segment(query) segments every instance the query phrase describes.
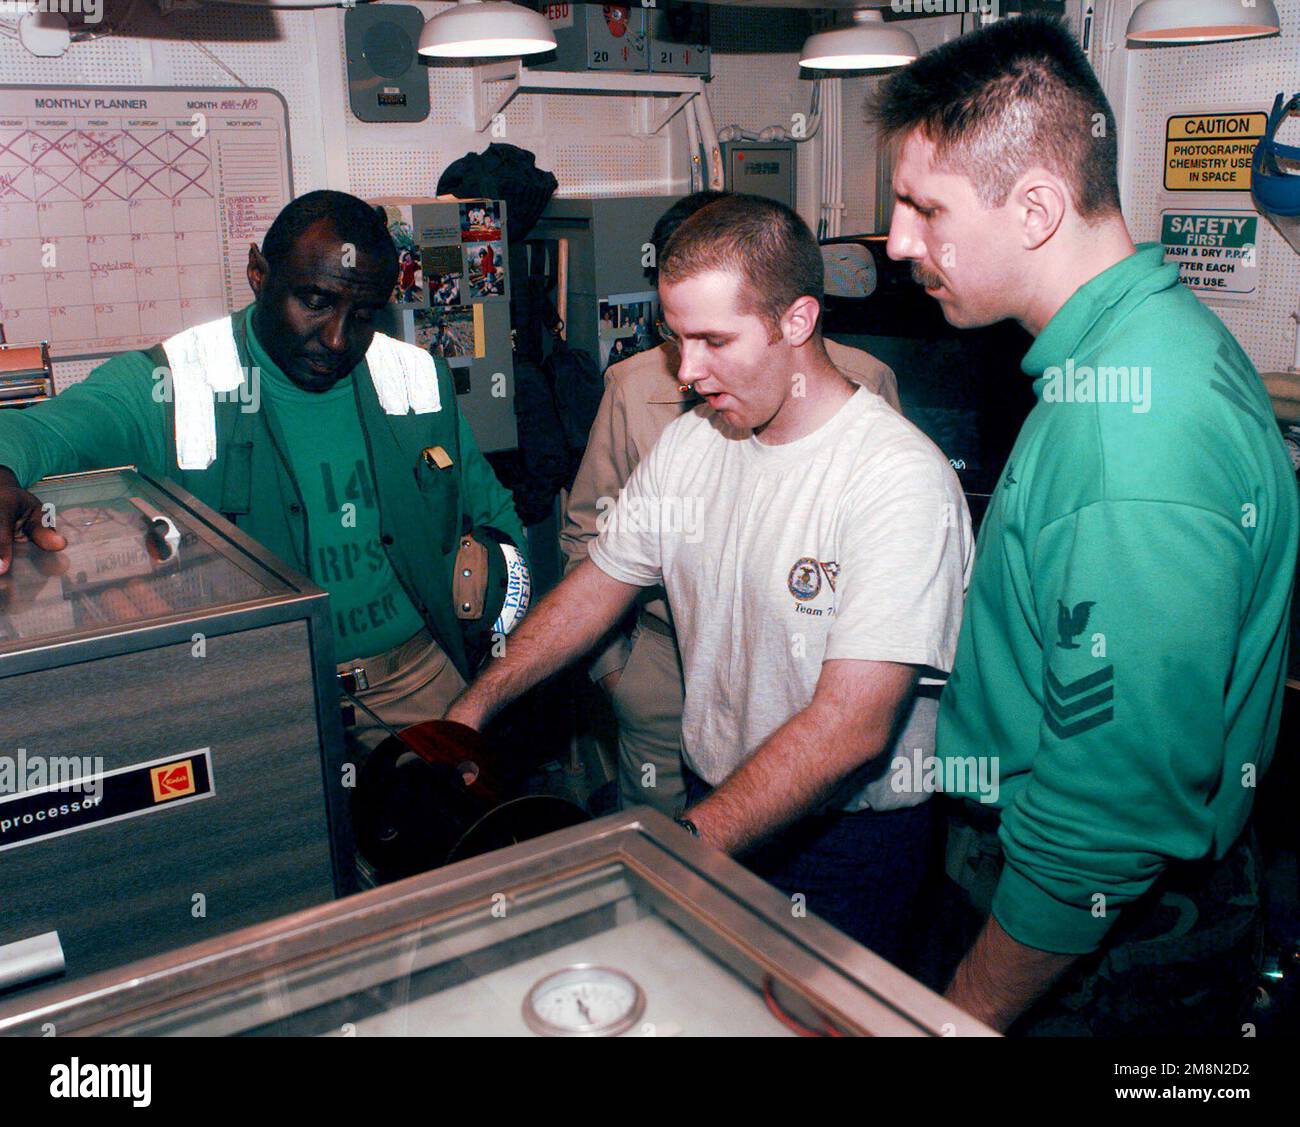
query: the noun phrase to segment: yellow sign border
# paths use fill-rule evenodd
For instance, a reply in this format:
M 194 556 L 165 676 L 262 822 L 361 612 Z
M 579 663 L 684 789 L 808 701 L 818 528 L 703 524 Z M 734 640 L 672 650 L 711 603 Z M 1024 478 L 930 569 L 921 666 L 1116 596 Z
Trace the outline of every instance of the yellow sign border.
M 1240 111 L 1223 111 L 1183 114 L 1172 114 L 1167 117 L 1164 146 L 1162 182 L 1164 190 L 1172 193 L 1249 192 L 1251 188 L 1250 168 L 1244 169 L 1244 186 L 1170 186 L 1170 176 L 1171 146 L 1175 144 L 1231 140 L 1235 141 L 1250 140 L 1257 142 L 1263 137 L 1267 129 L 1268 114 L 1263 111 L 1244 110 Z M 1245 117 L 1252 120 L 1252 125 L 1258 120 L 1258 132 L 1211 138 L 1173 137 L 1171 133 L 1174 122 L 1200 119 Z

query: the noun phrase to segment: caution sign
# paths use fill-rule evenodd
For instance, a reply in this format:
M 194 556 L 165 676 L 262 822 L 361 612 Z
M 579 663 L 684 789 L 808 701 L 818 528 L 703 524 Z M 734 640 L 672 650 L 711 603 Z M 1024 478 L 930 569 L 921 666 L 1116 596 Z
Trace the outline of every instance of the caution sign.
M 1223 114 L 1175 115 L 1167 119 L 1164 177 L 1164 186 L 1167 191 L 1249 191 L 1251 186 L 1251 160 L 1255 146 L 1266 131 L 1267 117 L 1265 113 L 1243 112 Z
M 1190 288 L 1210 296 L 1241 298 L 1254 294 L 1257 290 L 1259 273 L 1256 238 L 1259 218 L 1254 212 L 1236 211 L 1187 210 L 1162 212 L 1162 239 L 1167 261 L 1178 262 L 1181 281 Z

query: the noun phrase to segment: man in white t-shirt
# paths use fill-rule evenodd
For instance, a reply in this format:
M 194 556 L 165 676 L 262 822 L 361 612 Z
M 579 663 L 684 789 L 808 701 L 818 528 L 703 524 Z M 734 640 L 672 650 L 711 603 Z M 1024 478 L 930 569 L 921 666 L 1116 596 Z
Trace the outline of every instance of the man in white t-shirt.
M 686 688 L 682 733 L 689 805 L 679 820 L 688 830 L 740 859 L 821 916 L 891 959 L 899 958 L 930 853 L 929 795 L 913 783 L 916 750 L 932 755 L 938 690 L 954 654 L 973 543 L 964 498 L 947 460 L 925 436 L 877 396 L 845 379 L 828 359 L 819 330 L 823 262 L 811 232 L 790 208 L 755 196 L 730 196 L 701 209 L 678 229 L 658 263 L 665 325 L 681 352 L 679 376 L 707 401 L 671 424 L 633 474 L 584 561 L 529 614 L 505 649 L 450 708 L 446 718 L 481 727 L 497 709 L 595 644 L 646 585 L 664 584 L 680 640 Z

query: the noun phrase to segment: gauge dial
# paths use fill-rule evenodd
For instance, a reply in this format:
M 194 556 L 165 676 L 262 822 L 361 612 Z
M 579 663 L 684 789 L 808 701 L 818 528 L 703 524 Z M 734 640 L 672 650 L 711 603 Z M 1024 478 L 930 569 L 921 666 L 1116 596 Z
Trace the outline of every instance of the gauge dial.
M 589 964 L 577 964 L 546 975 L 533 986 L 524 1001 L 523 1016 L 530 1029 L 539 1034 L 551 1036 L 614 1036 L 632 1027 L 645 1010 L 645 996 L 638 984 L 621 971 Z

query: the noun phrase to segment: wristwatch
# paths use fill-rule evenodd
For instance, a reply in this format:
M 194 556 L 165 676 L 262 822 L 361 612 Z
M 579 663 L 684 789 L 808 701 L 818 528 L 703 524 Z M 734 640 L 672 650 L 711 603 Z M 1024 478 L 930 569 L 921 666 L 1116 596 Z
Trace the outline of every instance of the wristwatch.
M 693 836 L 697 838 L 701 838 L 700 831 L 693 821 L 683 815 L 679 815 L 674 818 L 675 823 L 685 829 Z

